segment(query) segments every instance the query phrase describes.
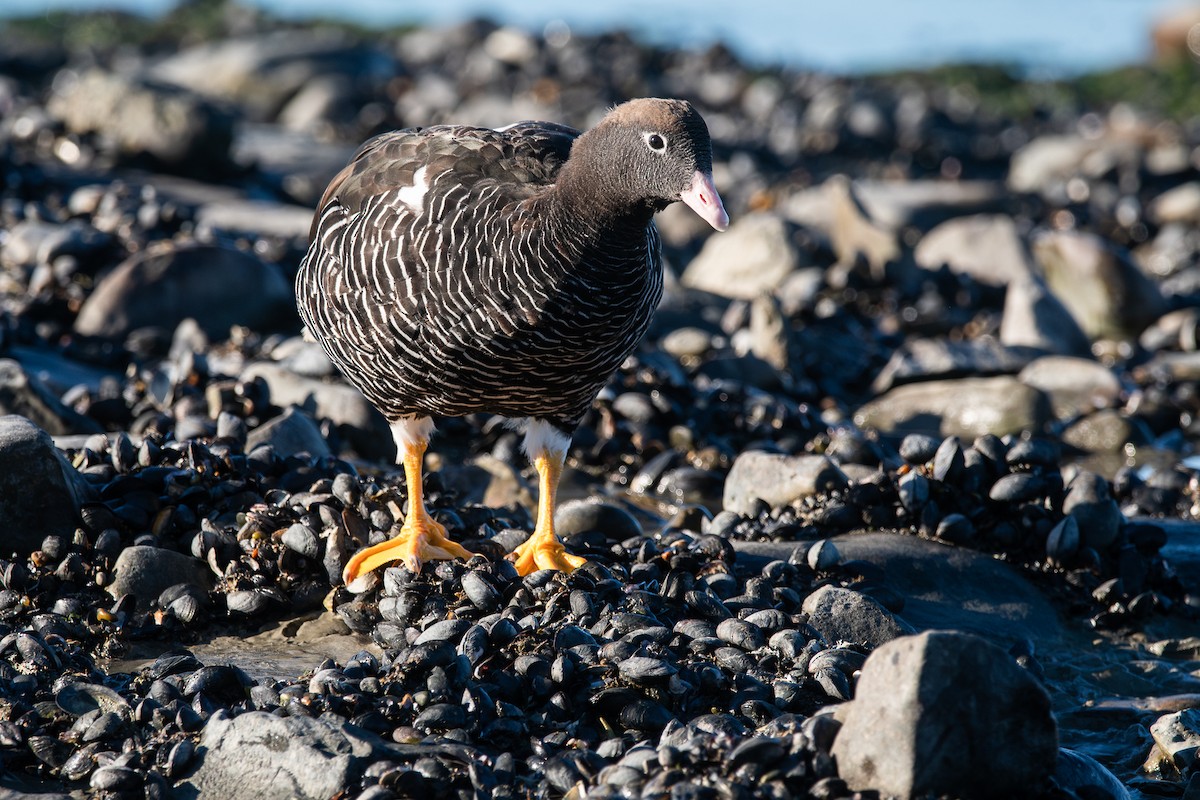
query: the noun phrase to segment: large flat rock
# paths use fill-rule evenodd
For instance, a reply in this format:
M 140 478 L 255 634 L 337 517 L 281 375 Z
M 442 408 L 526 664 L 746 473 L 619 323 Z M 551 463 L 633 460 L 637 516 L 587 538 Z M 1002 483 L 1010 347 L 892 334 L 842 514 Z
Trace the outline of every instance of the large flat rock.
M 954 629 L 980 634 L 990 639 L 1014 642 L 1028 637 L 1044 647 L 1065 638 L 1067 630 L 1056 609 L 1020 571 L 985 554 L 965 548 L 948 546 L 911 536 L 886 533 L 855 533 L 832 538 L 844 560 L 861 559 L 883 568 L 888 584 L 905 598 L 905 606 L 898 616 L 919 630 Z M 806 550 L 812 542 L 736 542 L 740 566 L 758 569 L 772 559 L 787 559 L 797 549 Z

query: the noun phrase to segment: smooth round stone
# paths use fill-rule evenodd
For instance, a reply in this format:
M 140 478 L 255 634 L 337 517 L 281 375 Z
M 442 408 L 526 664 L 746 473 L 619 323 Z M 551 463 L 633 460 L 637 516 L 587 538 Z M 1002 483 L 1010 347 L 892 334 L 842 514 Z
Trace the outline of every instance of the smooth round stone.
M 899 447 L 899 455 L 909 464 L 918 465 L 926 463 L 933 458 L 938 449 L 940 442 L 936 437 L 925 434 L 913 433 L 904 437 Z
M 661 339 L 660 346 L 667 353 L 677 358 L 698 357 L 705 355 L 712 349 L 712 335 L 705 330 L 695 327 L 676 328 Z

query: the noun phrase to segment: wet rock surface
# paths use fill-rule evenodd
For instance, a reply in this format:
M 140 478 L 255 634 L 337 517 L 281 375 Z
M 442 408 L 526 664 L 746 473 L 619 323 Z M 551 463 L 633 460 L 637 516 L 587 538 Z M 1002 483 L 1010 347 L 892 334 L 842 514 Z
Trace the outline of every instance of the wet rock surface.
M 1200 294 L 1194 172 L 1200 134 L 1168 111 L 1090 101 L 1065 85 L 999 81 L 1019 102 L 996 102 L 994 72 L 852 79 L 746 66 L 720 46 L 700 53 L 646 46 L 624 35 L 531 34 L 490 24 L 373 33 L 284 24 L 245 9 L 190 4 L 113 46 L 11 26 L 1 29 L 0 118 L 0 411 L 0 736 L 1 786 L 116 798 L 278 796 L 409 797 L 874 797 L 923 791 L 978 797 L 964 777 L 984 775 L 996 794 L 1036 798 L 1189 797 L 1195 793 L 1199 479 L 1195 462 Z M 536 486 L 514 430 L 482 416 L 438 423 L 424 488 L 432 513 L 476 558 L 378 571 L 347 589 L 340 572 L 353 551 L 386 538 L 404 514 L 407 493 L 384 420 L 300 334 L 287 288 L 308 243 L 305 213 L 364 137 L 393 127 L 464 122 L 496 126 L 533 116 L 585 127 L 608 105 L 632 95 L 685 96 L 697 103 L 713 131 L 716 179 L 735 224 L 716 237 L 673 208 L 659 217 L 669 265 L 665 299 L 646 342 L 616 373 L 573 438 L 557 521 L 569 549 L 589 559 L 577 572 L 518 576 L 503 556 L 530 533 Z M 952 698 L 915 713 L 910 698 L 935 689 Z

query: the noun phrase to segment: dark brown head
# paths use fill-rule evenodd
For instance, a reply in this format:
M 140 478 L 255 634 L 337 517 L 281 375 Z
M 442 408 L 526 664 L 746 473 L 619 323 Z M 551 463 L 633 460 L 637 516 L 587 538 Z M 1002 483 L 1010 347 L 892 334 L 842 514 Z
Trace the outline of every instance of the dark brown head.
M 717 230 L 725 230 L 729 220 L 712 180 L 712 152 L 708 128 L 699 114 L 687 101 L 647 98 L 629 101 L 611 110 L 599 123 L 576 140 L 559 180 L 572 184 L 572 191 L 590 193 L 599 205 L 613 213 L 625 208 L 629 214 L 647 216 L 681 199 Z

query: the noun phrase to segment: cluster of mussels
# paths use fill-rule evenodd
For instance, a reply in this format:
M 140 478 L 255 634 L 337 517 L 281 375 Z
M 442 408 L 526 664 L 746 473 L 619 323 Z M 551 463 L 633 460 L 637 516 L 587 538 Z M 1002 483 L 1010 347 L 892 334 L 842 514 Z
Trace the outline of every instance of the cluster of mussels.
M 970 447 L 915 436 L 902 443 L 903 466 L 795 506 L 742 516 L 687 507 L 657 534 L 614 541 L 598 530 L 578 533 L 567 544 L 591 560 L 573 574 L 541 572 L 522 578 L 499 555 L 530 526 L 527 512 L 456 504 L 435 473 L 428 477 L 435 514 L 481 555 L 467 562 L 437 562 L 415 575 L 400 567 L 376 573 L 357 595 L 338 588 L 331 602 L 350 629 L 371 633 L 382 649 L 292 680 L 253 679 L 234 666 L 203 666 L 187 653 L 169 654 L 131 675 L 101 673 L 92 656 L 117 654 L 130 637 L 195 637 L 212 618 L 233 622 L 317 607 L 354 549 L 391 529 L 401 490 L 387 480 L 361 477 L 343 460 L 275 456 L 267 445 L 244 452 L 242 429 L 228 420 L 214 441 L 158 442 L 152 434 L 135 448 L 126 436 L 94 437 L 75 459 L 100 493 L 72 542 L 49 538 L 28 563 L 5 563 L 0 671 L 9 689 L 0 705 L 0 751 L 9 770 L 54 777 L 118 796 L 158 796 L 189 767 L 199 733 L 213 714 L 260 710 L 285 715 L 336 715 L 396 743 L 416 743 L 431 736 L 480 749 L 491 772 L 458 758 L 398 757 L 361 775 L 364 797 L 485 789 L 500 797 L 585 784 L 597 796 L 666 792 L 686 776 L 698 797 L 754 786 L 758 796 L 846 796 L 827 754 L 837 723 L 817 711 L 851 697 L 854 677 L 867 655 L 861 648 L 824 640 L 806 621 L 801 602 L 816 588 L 833 582 L 887 599 L 855 565 L 798 551 L 793 564 L 774 560 L 756 574 L 738 574 L 735 539 L 807 539 L 858 526 L 900 526 L 948 541 L 1010 553 L 1087 589 L 1103 604 L 1097 625 L 1169 606 L 1177 588 L 1157 551 L 1163 534 L 1156 526 L 1113 521 L 1107 541 L 1097 540 L 1105 498 L 1086 494 L 1102 484 L 1076 476 L 1065 488 L 1056 453 L 1044 442 L 983 437 Z M 145 608 L 101 591 L 123 546 L 151 543 L 191 553 L 209 565 L 215 584 L 209 593 L 188 584 L 172 586 Z

